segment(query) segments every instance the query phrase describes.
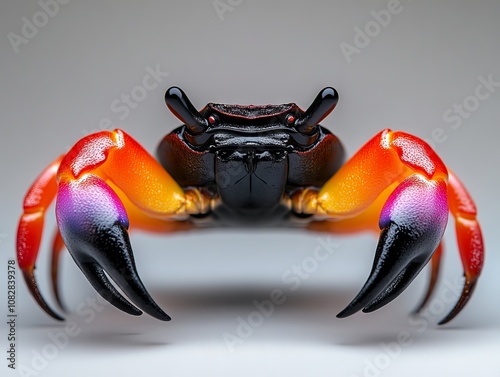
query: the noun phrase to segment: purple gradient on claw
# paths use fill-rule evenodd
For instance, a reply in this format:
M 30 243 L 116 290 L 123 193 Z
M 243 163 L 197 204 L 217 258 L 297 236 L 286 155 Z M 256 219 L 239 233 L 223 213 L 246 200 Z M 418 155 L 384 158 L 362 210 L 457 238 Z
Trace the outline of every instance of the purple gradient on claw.
M 448 207 L 446 183 L 439 181 L 432 181 L 418 174 L 414 174 L 403 181 L 391 194 L 387 200 L 381 212 L 379 223 L 381 229 L 387 227 L 391 221 L 403 226 L 407 226 L 417 232 L 432 228 L 438 229 L 442 228 L 444 233 L 448 217 Z
M 91 232 L 95 227 L 106 226 L 118 222 L 127 229 L 129 225 L 128 217 L 125 209 L 121 201 L 115 192 L 101 179 L 95 176 L 88 175 L 74 181 L 61 181 L 57 198 L 56 209 L 57 222 L 64 239 L 65 231 L 68 227 L 77 229 L 81 232 Z

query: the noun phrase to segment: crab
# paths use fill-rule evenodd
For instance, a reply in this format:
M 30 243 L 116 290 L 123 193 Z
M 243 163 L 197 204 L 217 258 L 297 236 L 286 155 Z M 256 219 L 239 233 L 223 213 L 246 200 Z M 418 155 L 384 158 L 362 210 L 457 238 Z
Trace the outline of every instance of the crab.
M 128 232 L 129 225 L 138 229 L 167 233 L 183 230 L 216 227 L 290 227 L 335 234 L 373 230 L 380 233 L 372 268 L 364 285 L 355 297 L 337 316 L 342 319 L 359 311 L 370 312 L 383 307 L 400 295 L 430 261 L 431 270 L 427 292 L 417 310 L 424 308 L 436 286 L 443 249 L 442 239 L 450 213 L 454 219 L 458 246 L 465 277 L 461 294 L 454 306 L 438 324 L 448 323 L 464 308 L 473 293 L 483 266 L 484 246 L 475 204 L 464 186 L 427 143 L 408 133 L 386 129 L 376 134 L 346 162 L 344 148 L 338 138 L 319 123 L 338 105 L 338 92 L 332 87 L 323 88 L 305 112 L 294 103 L 275 105 L 234 105 L 210 103 L 198 112 L 180 87 L 170 87 L 165 94 L 166 105 L 183 124 L 164 137 L 157 149 L 157 161 L 136 141 L 121 129 L 105 130 L 83 137 L 65 154 L 56 159 L 40 174 L 26 194 L 17 234 L 17 260 L 31 294 L 43 310 L 55 319 L 62 320 L 62 316 L 48 304 L 40 292 L 34 272 L 42 235 L 45 212 L 54 199 L 57 224 L 52 250 L 52 286 L 57 304 L 63 309 L 58 286 L 58 266 L 60 254 L 65 247 L 95 290 L 116 308 L 132 315 L 146 313 L 164 322 L 171 319 L 155 302 L 138 276 Z

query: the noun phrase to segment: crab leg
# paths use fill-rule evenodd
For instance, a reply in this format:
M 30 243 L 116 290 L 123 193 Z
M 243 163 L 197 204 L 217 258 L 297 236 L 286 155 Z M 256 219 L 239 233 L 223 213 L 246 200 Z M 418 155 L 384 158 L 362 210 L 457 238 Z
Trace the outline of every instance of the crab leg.
M 455 220 L 455 225 L 458 245 L 462 264 L 464 268 L 465 281 L 462 294 L 454 308 L 439 324 L 443 324 L 448 322 L 458 315 L 470 298 L 475 288 L 484 263 L 484 246 L 482 234 L 480 226 L 477 220 L 477 211 L 474 202 L 464 186 L 452 171 L 449 171 L 448 192 L 448 198 L 450 206 L 450 210 Z
M 40 292 L 34 275 L 35 263 L 38 255 L 43 229 L 45 212 L 57 194 L 57 189 L 56 174 L 63 156 L 61 156 L 49 165 L 37 178 L 28 191 L 24 199 L 23 206 L 24 210 L 19 222 L 17 233 L 17 259 L 30 292 L 36 301 L 44 311 L 55 319 L 62 320 L 60 316 L 49 307 Z
M 200 196 L 195 192 L 184 192 L 164 169 L 133 139 L 121 130 L 105 131 L 88 136 L 79 141 L 62 160 L 57 161 L 47 169 L 35 183 L 25 201 L 25 211 L 20 222 L 18 234 L 18 259 L 27 281 L 38 302 L 46 312 L 55 318 L 60 319 L 48 306 L 38 291 L 33 272 L 42 231 L 44 211 L 57 191 L 56 216 L 61 236 L 69 252 L 88 280 L 103 297 L 116 307 L 131 314 L 137 315 L 144 311 L 160 320 L 169 320 L 168 316 L 159 308 L 147 292 L 137 273 L 128 235 L 129 217 L 124 202 L 129 203 L 133 216 L 132 220 L 146 227 L 169 219 L 186 217 L 190 213 L 199 213 L 204 210 Z M 36 218 L 32 219 L 32 207 L 28 198 L 37 195 L 41 204 L 37 204 Z M 107 274 L 131 300 L 135 307 L 110 283 Z M 58 164 L 57 185 L 55 171 Z M 51 183 L 42 185 L 46 181 Z
M 456 306 L 440 324 L 451 320 L 464 306 L 469 299 L 482 267 L 484 250 L 481 233 L 473 202 L 463 186 L 447 169 L 435 152 L 423 141 L 409 134 L 384 130 L 369 141 L 318 191 L 311 189 L 297 192 L 292 198 L 295 212 L 315 214 L 321 217 L 338 221 L 362 216 L 375 202 L 384 201 L 379 218 L 380 236 L 372 269 L 367 281 L 356 297 L 338 316 L 345 317 L 353 314 L 359 310 L 370 312 L 384 306 L 402 293 L 428 262 L 437 248 L 445 231 L 449 210 L 455 219 L 457 236 L 466 279 L 461 296 Z
M 439 275 L 441 268 L 441 264 L 443 252 L 443 242 L 441 242 L 436 250 L 432 256 L 431 261 L 431 272 L 429 281 L 425 296 L 424 297 L 421 302 L 413 312 L 414 315 L 416 315 L 421 312 L 421 311 L 427 304 L 432 296 L 433 292 L 434 292 Z
M 60 257 L 65 245 L 59 230 L 57 227 L 52 241 L 51 260 L 51 280 L 52 290 L 54 294 L 56 301 L 61 308 L 65 311 L 65 307 L 62 302 L 61 296 L 58 283 Z

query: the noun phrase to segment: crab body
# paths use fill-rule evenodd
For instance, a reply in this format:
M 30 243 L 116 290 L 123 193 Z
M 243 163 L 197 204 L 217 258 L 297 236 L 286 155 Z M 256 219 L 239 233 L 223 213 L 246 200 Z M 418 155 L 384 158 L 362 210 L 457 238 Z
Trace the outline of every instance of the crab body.
M 199 114 L 213 121 L 201 136 L 192 136 L 185 126 L 180 127 L 164 138 L 158 147 L 158 159 L 165 169 L 182 188 L 196 187 L 205 191 L 216 203 L 211 212 L 213 223 L 262 225 L 271 222 L 279 224 L 290 220 L 291 211 L 287 204 L 293 191 L 299 188 L 314 186 L 321 187 L 342 165 L 344 158 L 343 148 L 339 140 L 326 129 L 320 126 L 314 135 L 308 136 L 299 133 L 291 125 L 290 120 L 303 116 L 303 111 L 294 104 L 287 104 L 276 106 L 233 106 L 214 104 L 209 104 Z
M 294 103 L 277 105 L 247 106 L 210 103 L 198 112 L 181 89 L 172 86 L 165 94 L 166 105 L 184 124 L 165 136 L 158 148 L 157 162 L 131 137 L 122 130 L 104 131 L 84 137 L 66 154 L 57 159 L 44 170 L 28 191 L 18 229 L 17 257 L 29 289 L 37 302 L 52 318 L 63 319 L 47 303 L 39 291 L 34 272 L 47 207 L 57 196 L 56 211 L 58 227 L 52 249 L 52 283 L 57 301 L 61 303 L 57 281 L 59 255 L 64 245 L 93 287 L 114 306 L 130 314 L 137 315 L 145 312 L 161 320 L 171 319 L 154 301 L 142 283 L 137 272 L 127 231 L 129 227 L 167 233 L 184 229 L 224 226 L 288 226 L 333 233 L 378 230 L 380 234 L 373 266 L 365 285 L 353 300 L 338 316 L 346 317 L 360 310 L 368 312 L 381 308 L 399 295 L 431 259 L 432 274 L 427 293 L 419 308 L 423 307 L 431 295 L 437 279 L 442 252 L 441 241 L 450 213 L 455 220 L 457 237 L 465 278 L 462 294 L 455 305 L 441 323 L 446 323 L 461 311 L 471 296 L 483 265 L 484 246 L 474 203 L 464 186 L 425 142 L 407 133 L 383 130 L 367 142 L 352 158 L 345 162 L 344 149 L 338 138 L 319 124 L 338 103 L 338 93 L 331 87 L 323 89 L 305 112 Z M 119 292 L 108 276 L 132 302 Z

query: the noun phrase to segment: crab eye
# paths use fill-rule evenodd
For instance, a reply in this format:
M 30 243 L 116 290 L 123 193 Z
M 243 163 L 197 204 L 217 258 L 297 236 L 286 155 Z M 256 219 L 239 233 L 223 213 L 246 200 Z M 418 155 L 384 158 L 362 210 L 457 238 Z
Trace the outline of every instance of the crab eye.
M 296 117 L 291 114 L 290 114 L 286 117 L 286 121 L 288 125 L 293 125 L 295 123 Z
M 210 125 L 215 125 L 217 122 L 217 117 L 215 115 L 211 115 L 208 117 L 208 121 Z

